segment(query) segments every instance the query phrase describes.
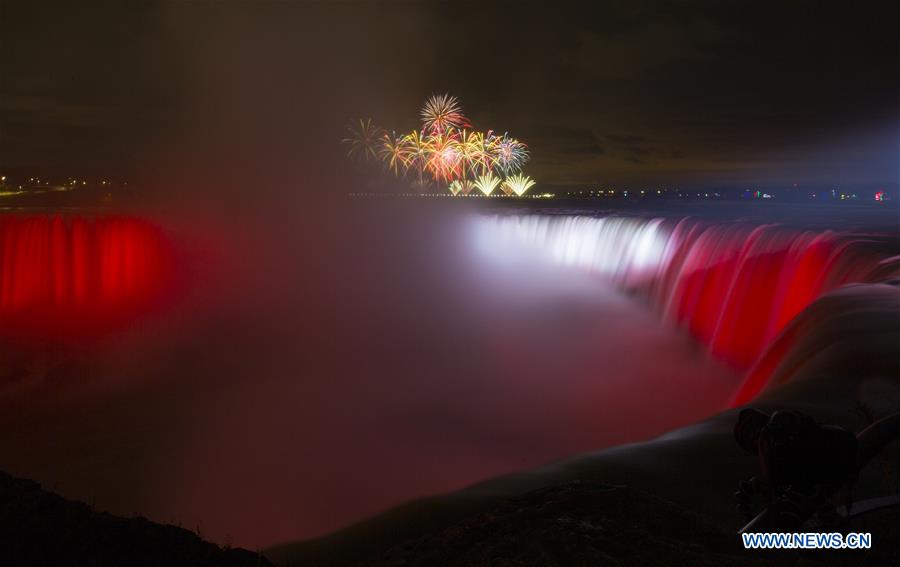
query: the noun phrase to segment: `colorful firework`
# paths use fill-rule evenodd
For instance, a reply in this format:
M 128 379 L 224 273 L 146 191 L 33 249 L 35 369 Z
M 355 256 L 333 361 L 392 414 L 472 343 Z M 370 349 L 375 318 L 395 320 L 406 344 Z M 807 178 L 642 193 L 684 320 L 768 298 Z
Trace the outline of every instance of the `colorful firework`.
M 417 172 L 412 184 L 424 190 L 435 181 L 446 186 L 453 195 L 465 195 L 477 188 L 486 196 L 499 187 L 508 194 L 522 195 L 534 182 L 521 174 L 522 167 L 530 158 L 527 145 L 505 133 L 499 137 L 490 130 L 485 132 L 471 130 L 471 125 L 462 112 L 458 99 L 448 94 L 432 96 L 421 110 L 423 128 L 401 136 L 377 127 L 371 119 L 361 119 L 347 128 L 348 136 L 342 141 L 349 145 L 348 157 L 362 160 L 381 159 L 388 170 L 401 177 L 411 170 Z M 495 170 L 507 177 L 507 181 L 501 184 L 501 179 L 494 175 Z
M 348 157 L 362 160 L 377 159 L 378 155 L 377 153 L 381 136 L 383 131 L 375 125 L 371 118 L 361 119 L 347 127 L 347 137 L 341 141 L 349 145 Z
M 504 186 L 510 190 L 518 196 L 522 196 L 529 188 L 535 185 L 535 181 L 528 176 L 520 174 L 517 174 L 504 179 Z
M 483 175 L 491 171 L 495 164 L 493 145 L 495 138 L 490 131 L 486 134 L 479 132 L 472 132 L 466 141 L 466 152 L 468 167 L 469 171 L 474 175 Z
M 462 158 L 459 151 L 458 137 L 449 129 L 444 133 L 428 137 L 429 157 L 426 164 L 426 169 L 437 181 L 449 181 L 461 176 Z
M 527 145 L 514 138 L 509 137 L 506 133 L 501 137 L 497 138 L 492 147 L 494 154 L 494 162 L 497 168 L 506 175 L 520 171 L 522 167 L 530 158 L 527 148 Z
M 455 142 L 460 159 L 460 173 L 462 177 L 466 177 L 477 170 L 479 164 L 483 156 L 483 134 L 477 132 L 473 132 L 465 130 L 458 131 L 455 137 Z
M 419 132 L 415 130 L 403 137 L 403 144 L 406 148 L 407 162 L 407 167 L 415 169 L 418 175 L 417 179 L 421 186 L 423 183 L 423 175 L 430 158 L 431 148 L 427 139 L 423 138 Z
M 449 186 L 449 190 L 454 196 L 458 194 L 467 195 L 476 188 L 475 184 L 472 180 L 468 179 L 457 179 L 452 182 Z
M 449 129 L 460 129 L 472 126 L 463 113 L 457 98 L 448 94 L 434 95 L 426 101 L 420 112 L 423 125 L 423 132 L 434 134 L 443 134 Z
M 500 183 L 500 179 L 491 173 L 479 176 L 473 184 L 486 196 L 490 195 L 497 187 Z
M 398 137 L 394 132 L 389 133 L 385 132 L 381 138 L 379 152 L 389 169 L 399 176 L 401 169 L 405 173 L 409 167 L 410 157 L 410 148 L 405 136 Z

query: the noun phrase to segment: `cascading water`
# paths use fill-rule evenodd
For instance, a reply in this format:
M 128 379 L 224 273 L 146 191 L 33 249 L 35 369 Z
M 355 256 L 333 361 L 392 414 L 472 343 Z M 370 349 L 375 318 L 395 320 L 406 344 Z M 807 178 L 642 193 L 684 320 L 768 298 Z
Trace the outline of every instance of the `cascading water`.
M 6 337 L 78 339 L 101 334 L 130 320 L 162 298 L 171 284 L 174 272 L 173 251 L 162 231 L 150 222 L 132 217 L 110 216 L 93 218 L 38 215 L 26 216 L 0 215 L 0 329 Z
M 621 289 L 643 297 L 667 320 L 685 328 L 718 358 L 743 373 L 760 364 L 769 370 L 755 368 L 734 402 L 745 402 L 757 394 L 779 362 L 772 353 L 762 356 L 791 321 L 819 297 L 847 283 L 885 281 L 900 272 L 895 241 L 885 246 L 884 238 L 741 222 L 713 222 L 691 219 L 534 215 L 476 216 L 478 243 L 504 262 L 522 253 L 537 255 L 553 263 L 595 273 Z M 0 215 L 0 331 L 7 337 L 78 339 L 95 336 L 120 327 L 161 300 L 174 283 L 175 263 L 171 244 L 159 228 L 146 220 L 122 216 L 81 217 Z
M 504 255 L 528 252 L 558 264 L 587 270 L 608 280 L 621 289 L 646 297 L 664 318 L 686 328 L 717 357 L 739 371 L 748 371 L 789 323 L 817 298 L 847 283 L 880 281 L 900 272 L 900 261 L 893 244 L 877 237 L 794 229 L 779 225 L 759 225 L 746 222 L 710 222 L 687 218 L 682 219 L 597 217 L 562 215 L 502 215 L 477 217 L 480 246 Z M 766 382 L 756 377 L 753 384 L 744 385 L 734 403 L 744 403 L 757 394 Z

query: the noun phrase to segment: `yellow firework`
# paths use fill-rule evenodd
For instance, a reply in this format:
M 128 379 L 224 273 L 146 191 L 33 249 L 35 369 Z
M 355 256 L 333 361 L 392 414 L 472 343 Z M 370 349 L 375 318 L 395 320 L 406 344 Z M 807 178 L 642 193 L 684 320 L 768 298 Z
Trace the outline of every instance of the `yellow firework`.
M 350 158 L 366 160 L 372 159 L 376 159 L 378 156 L 377 152 L 381 135 L 383 131 L 375 125 L 371 118 L 361 119 L 347 127 L 347 136 L 341 141 L 349 146 L 348 155 Z
M 389 170 L 399 175 L 401 168 L 404 173 L 410 167 L 410 147 L 406 136 L 397 136 L 394 132 L 389 133 L 385 133 L 381 136 L 379 151 Z
M 468 195 L 471 191 L 475 189 L 475 184 L 472 180 L 466 179 L 459 179 L 452 182 L 449 187 L 450 192 L 454 195 Z
M 531 187 L 535 185 L 535 181 L 528 176 L 521 174 L 518 174 L 508 177 L 504 181 L 504 186 L 506 187 L 518 196 L 522 195 Z
M 416 169 L 420 185 L 423 181 L 423 174 L 426 169 L 432 150 L 431 146 L 428 140 L 421 135 L 420 132 L 414 130 L 402 138 L 403 144 L 406 149 L 407 167 Z
M 486 196 L 495 190 L 500 183 L 500 179 L 491 173 L 487 173 L 487 174 L 479 176 L 474 183 L 476 188 L 477 188 Z

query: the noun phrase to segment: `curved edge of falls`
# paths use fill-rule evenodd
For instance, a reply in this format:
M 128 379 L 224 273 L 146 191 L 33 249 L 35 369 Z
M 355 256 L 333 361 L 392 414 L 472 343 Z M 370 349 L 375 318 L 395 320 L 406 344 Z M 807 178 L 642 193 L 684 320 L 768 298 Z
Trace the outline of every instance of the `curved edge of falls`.
M 476 245 L 497 257 L 526 256 L 563 267 L 587 271 L 612 283 L 617 288 L 643 297 L 664 319 L 686 329 L 716 357 L 747 376 L 731 405 L 743 405 L 761 392 L 789 354 L 790 337 L 809 325 L 789 325 L 816 300 L 848 284 L 883 282 L 900 275 L 900 256 L 896 256 L 897 237 L 795 229 L 781 225 L 762 225 L 746 222 L 713 222 L 690 218 L 675 219 L 560 215 L 498 215 L 476 217 Z M 813 320 L 821 320 L 823 315 L 820 308 Z

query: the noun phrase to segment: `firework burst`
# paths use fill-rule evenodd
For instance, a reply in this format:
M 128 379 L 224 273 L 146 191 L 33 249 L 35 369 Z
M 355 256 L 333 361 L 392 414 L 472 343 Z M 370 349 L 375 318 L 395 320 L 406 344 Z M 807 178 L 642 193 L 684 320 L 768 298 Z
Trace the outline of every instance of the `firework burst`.
M 475 184 L 472 180 L 468 179 L 459 179 L 453 181 L 449 186 L 449 190 L 454 196 L 460 194 L 467 195 L 476 188 Z
M 420 114 L 423 124 L 423 133 L 440 134 L 444 133 L 449 129 L 462 129 L 472 126 L 463 113 L 457 98 L 448 94 L 435 95 L 428 99 L 422 108 Z
M 458 132 L 455 138 L 455 143 L 460 160 L 460 173 L 462 177 L 467 177 L 470 172 L 474 173 L 477 169 L 483 157 L 483 134 L 476 132 L 471 132 L 465 129 Z
M 529 188 L 535 185 L 535 181 L 528 176 L 520 174 L 516 174 L 505 179 L 503 185 L 518 196 L 522 196 Z
M 461 176 L 462 168 L 462 159 L 459 148 L 458 137 L 450 129 L 444 133 L 428 137 L 428 146 L 429 154 L 425 169 L 438 181 L 450 181 Z
M 497 187 L 501 181 L 498 177 L 495 176 L 491 173 L 479 176 L 473 184 L 486 196 L 490 195 Z
M 342 141 L 349 146 L 348 157 L 361 160 L 380 159 L 387 170 L 401 177 L 414 170 L 416 174 L 411 183 L 423 190 L 432 186 L 433 181 L 448 188 L 453 195 L 466 195 L 477 189 L 488 196 L 499 187 L 507 194 L 522 195 L 534 182 L 531 178 L 521 175 L 522 167 L 530 158 L 527 145 L 505 133 L 501 137 L 489 130 L 485 132 L 472 130 L 469 121 L 463 114 L 458 99 L 448 94 L 431 96 L 420 111 L 423 127 L 401 136 L 377 127 L 371 119 L 360 119 L 347 128 L 347 136 Z M 507 177 L 504 183 L 496 176 L 495 172 Z
M 505 132 L 504 135 L 497 138 L 492 147 L 494 158 L 494 162 L 497 168 L 506 175 L 521 171 L 522 167 L 530 158 L 526 144 L 514 138 L 509 137 Z
M 403 137 L 402 143 L 406 149 L 407 165 L 408 168 L 413 168 L 417 171 L 419 184 L 422 185 L 423 181 L 423 176 L 430 158 L 431 150 L 431 146 L 427 139 L 423 138 L 419 132 L 415 130 Z
M 493 145 L 495 138 L 490 131 L 486 134 L 479 132 L 473 132 L 468 136 L 466 155 L 467 155 L 469 168 L 473 175 L 483 175 L 491 171 L 495 164 Z
M 371 118 L 360 119 L 346 128 L 347 136 L 341 141 L 349 146 L 348 157 L 361 160 L 377 159 L 382 134 L 383 130 L 376 126 Z
M 405 173 L 410 166 L 411 156 L 410 146 L 406 136 L 398 136 L 393 132 L 389 133 L 385 132 L 380 139 L 379 153 L 390 171 L 393 171 L 396 175 L 400 175 L 401 169 Z

